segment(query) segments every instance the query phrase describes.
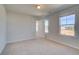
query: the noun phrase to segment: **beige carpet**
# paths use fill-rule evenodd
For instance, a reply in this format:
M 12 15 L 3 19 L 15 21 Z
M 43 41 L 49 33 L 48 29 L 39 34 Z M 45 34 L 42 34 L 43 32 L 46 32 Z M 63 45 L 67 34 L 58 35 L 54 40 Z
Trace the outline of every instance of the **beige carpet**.
M 75 54 L 79 54 L 79 51 L 75 49 L 69 47 L 56 43 L 55 42 L 44 39 L 34 39 L 32 40 L 28 40 L 14 43 L 7 44 L 7 46 L 5 48 L 2 53 L 4 55 L 62 55 Z

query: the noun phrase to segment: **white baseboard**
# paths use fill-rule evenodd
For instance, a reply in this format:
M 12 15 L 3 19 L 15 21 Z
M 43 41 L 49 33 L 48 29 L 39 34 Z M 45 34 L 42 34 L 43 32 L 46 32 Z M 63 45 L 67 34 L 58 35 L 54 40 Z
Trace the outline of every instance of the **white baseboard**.
M 21 39 L 17 40 L 17 39 L 13 41 L 9 41 L 6 43 L 13 43 L 22 41 L 27 40 L 31 40 L 36 38 L 29 38 L 27 39 Z
M 58 43 L 61 44 L 66 45 L 64 46 L 68 46 L 75 49 L 79 50 L 79 46 L 73 44 L 60 40 L 56 39 L 58 40 L 51 38 L 47 37 L 47 39 Z
M 7 43 L 5 43 L 0 50 L 0 54 L 1 54 L 5 47 Z

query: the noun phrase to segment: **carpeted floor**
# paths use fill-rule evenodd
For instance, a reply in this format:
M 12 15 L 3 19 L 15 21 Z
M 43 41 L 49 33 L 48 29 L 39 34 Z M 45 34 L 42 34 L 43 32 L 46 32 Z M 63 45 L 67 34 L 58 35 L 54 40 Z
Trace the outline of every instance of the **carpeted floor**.
M 43 39 L 35 39 L 31 40 L 28 40 L 14 43 L 11 43 L 7 44 L 7 45 L 4 50 L 3 49 L 2 55 L 69 55 L 72 54 L 70 55 L 75 54 L 79 54 L 79 51 L 73 48 L 68 47 L 57 43 L 49 40 Z

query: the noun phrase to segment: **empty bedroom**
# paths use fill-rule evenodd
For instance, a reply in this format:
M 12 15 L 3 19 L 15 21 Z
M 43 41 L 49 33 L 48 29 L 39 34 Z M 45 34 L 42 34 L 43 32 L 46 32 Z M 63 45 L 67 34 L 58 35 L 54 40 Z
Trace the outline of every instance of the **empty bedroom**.
M 79 55 L 79 5 L 77 4 L 0 4 L 0 55 Z

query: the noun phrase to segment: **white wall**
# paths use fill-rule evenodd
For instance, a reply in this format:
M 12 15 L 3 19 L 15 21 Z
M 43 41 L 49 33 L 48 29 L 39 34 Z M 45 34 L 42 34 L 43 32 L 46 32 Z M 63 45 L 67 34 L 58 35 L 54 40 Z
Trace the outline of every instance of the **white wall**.
M 36 30 L 35 25 L 35 19 L 31 16 L 23 14 L 21 14 L 13 12 L 7 12 L 8 14 L 7 13 L 8 17 L 8 41 L 9 43 L 19 41 L 31 39 L 34 39 L 35 37 L 35 28 Z
M 78 28 L 79 24 L 78 26 L 79 22 L 79 6 L 74 6 L 76 7 L 69 8 L 65 10 L 63 10 L 57 13 L 53 14 L 52 15 L 48 17 L 49 23 L 49 34 L 47 36 L 48 39 L 61 43 L 75 48 L 79 49 L 79 36 L 78 38 L 79 34 L 79 26 Z M 60 35 L 59 30 L 59 16 L 71 14 L 71 13 L 75 13 L 76 14 L 76 18 L 75 31 L 76 35 L 73 37 L 68 36 Z
M 5 9 L 3 5 L 0 5 L 0 53 L 1 53 L 6 44 L 6 37 L 7 39 L 6 35 L 7 31 L 6 25 L 7 26 L 6 13 Z

